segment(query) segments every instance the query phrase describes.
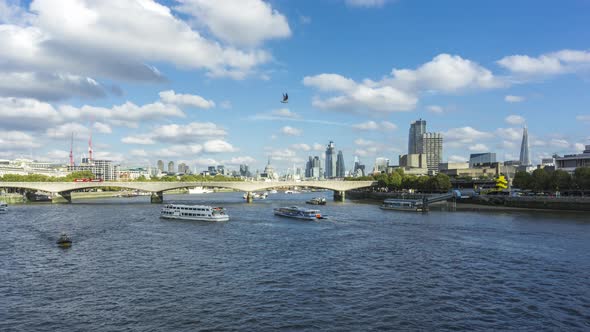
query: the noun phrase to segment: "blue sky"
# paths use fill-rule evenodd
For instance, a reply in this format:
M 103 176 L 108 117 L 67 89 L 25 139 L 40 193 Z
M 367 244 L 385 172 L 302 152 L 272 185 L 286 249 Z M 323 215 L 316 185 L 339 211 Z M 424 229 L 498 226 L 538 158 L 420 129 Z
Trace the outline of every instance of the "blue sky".
M 387 157 L 396 165 L 398 155 L 406 153 L 409 123 L 420 118 L 427 120 L 427 130 L 444 133 L 444 161 L 466 160 L 474 152 L 496 152 L 500 160 L 517 159 L 523 125 L 528 125 L 533 161 L 549 155 L 580 152 L 590 141 L 590 30 L 588 1 L 500 1 L 340 0 L 292 1 L 233 0 L 126 1 L 42 0 L 30 1 L 0 0 L 0 45 L 0 91 L 0 159 L 23 157 L 68 162 L 70 134 L 75 134 L 75 153 L 78 158 L 86 151 L 89 131 L 92 126 L 95 157 L 112 159 L 129 166 L 154 165 L 157 159 L 185 162 L 198 169 L 221 163 L 232 169 L 245 162 L 254 169 L 263 168 L 269 155 L 277 168 L 303 167 L 308 155 L 322 155 L 326 145 L 332 139 L 350 167 L 355 155 L 371 168 L 376 157 Z M 282 92 L 289 92 L 289 104 L 280 104 Z

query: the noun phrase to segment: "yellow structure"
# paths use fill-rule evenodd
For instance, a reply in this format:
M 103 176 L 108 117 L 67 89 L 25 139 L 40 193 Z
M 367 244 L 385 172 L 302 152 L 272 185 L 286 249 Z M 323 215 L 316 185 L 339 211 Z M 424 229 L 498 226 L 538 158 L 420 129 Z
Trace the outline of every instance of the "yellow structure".
M 508 183 L 504 175 L 501 175 L 496 178 L 496 183 L 495 188 L 498 190 L 503 190 L 508 188 Z

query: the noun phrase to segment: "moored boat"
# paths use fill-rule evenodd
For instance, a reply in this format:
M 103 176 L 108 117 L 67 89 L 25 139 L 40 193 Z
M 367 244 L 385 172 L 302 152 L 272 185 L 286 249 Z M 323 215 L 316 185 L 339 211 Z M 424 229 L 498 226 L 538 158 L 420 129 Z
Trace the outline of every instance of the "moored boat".
M 274 214 L 280 216 L 293 218 L 300 219 L 310 220 L 321 219 L 326 219 L 321 214 L 319 210 L 302 208 L 295 206 L 289 207 L 274 208 Z
M 188 190 L 189 194 L 201 194 L 212 193 L 213 191 L 213 190 L 199 186 L 198 187 L 190 188 Z
M 0 213 L 3 213 L 7 212 L 8 208 L 8 204 L 6 202 L 0 201 Z
M 305 202 L 308 204 L 315 205 L 326 205 L 326 198 L 322 197 L 315 197 Z
M 167 219 L 180 219 L 185 220 L 208 221 L 228 221 L 229 217 L 224 208 L 201 205 L 168 204 L 162 208 L 160 217 Z
M 386 199 L 380 207 L 381 209 L 386 210 L 408 211 L 417 212 L 422 212 L 422 202 L 413 200 L 393 199 Z
M 72 241 L 70 237 L 65 233 L 62 233 L 56 242 L 57 245 L 63 248 L 67 248 L 71 247 L 72 243 Z

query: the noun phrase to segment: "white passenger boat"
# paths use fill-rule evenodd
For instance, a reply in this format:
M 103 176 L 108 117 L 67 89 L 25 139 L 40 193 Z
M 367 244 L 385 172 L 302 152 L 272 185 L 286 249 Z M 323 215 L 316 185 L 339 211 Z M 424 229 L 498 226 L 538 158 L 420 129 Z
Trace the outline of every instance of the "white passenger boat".
M 0 202 L 0 213 L 4 213 L 7 212 L 8 207 L 7 203 L 3 202 Z
M 252 198 L 255 199 L 266 199 L 268 195 L 268 193 L 266 192 L 262 193 L 252 193 Z M 243 196 L 243 199 L 247 199 L 247 194 L 246 192 Z
M 301 192 L 294 190 L 285 190 L 285 192 L 283 193 L 288 194 L 298 194 Z
M 279 192 L 275 189 L 273 189 L 267 192 L 270 194 L 276 194 Z
M 202 194 L 211 193 L 214 191 L 212 190 L 207 188 L 201 187 L 197 187 L 193 188 L 189 188 L 188 190 L 189 194 Z
M 422 212 L 422 202 L 410 200 L 396 199 L 386 199 L 380 207 L 381 209 L 386 210 L 409 211 L 418 212 Z
M 289 207 L 274 208 L 274 214 L 280 216 L 288 217 L 292 218 L 309 220 L 322 219 L 326 219 L 321 214 L 319 210 L 302 208 L 295 206 Z
M 225 209 L 221 207 L 215 207 L 200 205 L 167 204 L 162 208 L 160 217 L 167 219 L 181 219 L 186 220 L 209 221 L 228 221 L 229 217 L 226 213 Z

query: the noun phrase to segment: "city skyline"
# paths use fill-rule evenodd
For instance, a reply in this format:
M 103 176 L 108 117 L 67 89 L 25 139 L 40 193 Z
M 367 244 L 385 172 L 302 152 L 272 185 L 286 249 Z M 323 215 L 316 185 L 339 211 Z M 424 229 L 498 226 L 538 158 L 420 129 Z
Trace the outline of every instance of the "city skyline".
M 463 1 L 453 4 L 472 14 L 467 17 L 445 5 L 406 0 L 392 1 L 326 1 L 312 2 L 236 1 L 233 6 L 252 5 L 253 11 L 225 11 L 221 4 L 194 1 L 130 2 L 105 1 L 100 4 L 72 1 L 55 10 L 51 1 L 0 1 L 0 39 L 5 47 L 0 54 L 0 160 L 26 157 L 68 164 L 72 134 L 76 162 L 89 155 L 88 144 L 91 130 L 93 159 L 109 159 L 126 166 L 155 166 L 158 159 L 205 170 L 209 165 L 223 165 L 236 170 L 247 163 L 252 171 L 264 169 L 269 155 L 276 170 L 291 168 L 294 164 L 303 169 L 310 155 L 323 157 L 327 142 L 334 141 L 344 157 L 346 171 L 353 171 L 355 155 L 369 168 L 378 157 L 394 160 L 408 151 L 408 125 L 419 119 L 428 120 L 429 132 L 441 133 L 444 140 L 442 161 L 468 161 L 471 153 L 495 152 L 499 161 L 519 160 L 523 126 L 528 126 L 528 152 L 532 165 L 554 154 L 580 153 L 589 142 L 590 113 L 587 109 L 590 60 L 587 32 L 590 26 L 582 14 L 590 10 L 590 3 L 567 3 L 556 8 L 548 3 L 527 1 L 517 4 L 502 0 L 494 6 Z M 533 27 L 542 24 L 550 33 L 539 36 Z M 121 12 L 135 19 L 129 22 L 109 13 Z M 282 93 L 289 93 L 289 103 L 280 104 Z M 458 26 L 469 26 L 468 32 Z

